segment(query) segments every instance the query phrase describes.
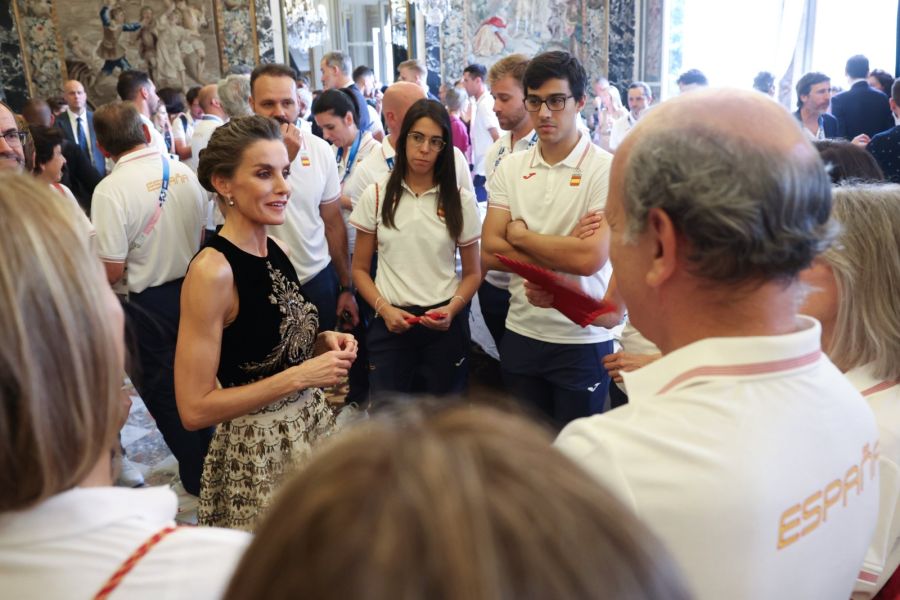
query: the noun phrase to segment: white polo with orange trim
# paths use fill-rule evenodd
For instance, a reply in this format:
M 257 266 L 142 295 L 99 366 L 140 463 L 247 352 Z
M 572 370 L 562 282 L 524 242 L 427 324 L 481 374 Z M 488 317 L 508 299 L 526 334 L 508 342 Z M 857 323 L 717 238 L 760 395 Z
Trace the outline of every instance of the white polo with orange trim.
M 395 227 L 388 227 L 382 221 L 382 210 L 384 202 L 384 185 L 372 186 L 364 192 L 350 218 L 350 223 L 362 232 L 375 234 L 377 238 L 378 264 L 375 285 L 386 301 L 395 306 L 431 306 L 450 300 L 457 292 L 459 281 L 456 272 L 456 247 L 466 247 L 480 240 L 481 224 L 474 195 L 468 190 L 460 189 L 463 223 L 461 234 L 457 240 L 451 238 L 438 205 L 438 193 L 440 188 L 436 186 L 417 196 L 403 181 L 401 194 L 394 217 Z
M 624 374 L 630 403 L 606 414 L 575 420 L 560 433 L 555 445 L 614 492 L 669 548 L 697 599 L 848 599 L 872 537 L 878 513 L 878 433 L 872 412 L 860 394 L 820 350 L 821 326 L 813 318 L 797 317 L 798 331 L 776 336 L 710 338 L 685 346 L 638 370 Z
M 141 245 L 135 245 L 154 217 L 158 206 L 163 173 L 163 163 L 159 152 L 153 146 L 126 154 L 120 158 L 110 173 L 97 186 L 92 197 L 91 216 L 96 232 L 97 250 L 102 261 L 127 263 L 127 282 L 129 292 L 136 293 L 184 277 L 191 259 L 199 249 L 206 216 L 207 196 L 189 165 L 166 158 L 170 172 L 167 196 L 157 221 Z
M 515 152 L 502 161 L 492 176 L 490 186 L 489 210 L 497 209 L 508 211 L 513 220 L 521 219 L 532 232 L 548 235 L 567 236 L 588 212 L 605 209 L 612 156 L 591 143 L 588 135 L 582 134 L 577 144 L 566 158 L 552 166 L 545 162 L 541 155 L 539 143 L 527 151 Z M 590 325 L 583 329 L 555 309 L 534 307 L 526 298 L 523 278 L 512 273 L 509 285 L 511 297 L 506 328 L 520 335 L 544 342 L 560 344 L 586 344 L 612 340 L 610 330 Z M 611 264 L 608 260 L 596 274 L 589 276 L 558 273 L 594 298 L 603 298 L 612 272 Z
M 856 600 L 868 599 L 874 596 L 900 566 L 900 379 L 881 379 L 874 376 L 872 365 L 864 365 L 847 372 L 846 376 L 866 400 L 874 413 L 879 432 L 880 501 L 878 522 L 863 567 L 860 571 L 852 598 Z
M 290 250 L 290 260 L 296 271 L 301 284 L 308 282 L 328 266 L 331 260 L 324 224 L 320 211 L 321 205 L 339 201 L 341 190 L 337 167 L 334 155 L 329 144 L 317 136 L 301 132 L 301 147 L 291 166 L 291 172 L 288 181 L 291 188 L 291 194 L 285 210 L 285 224 L 268 228 L 271 235 L 285 242 Z

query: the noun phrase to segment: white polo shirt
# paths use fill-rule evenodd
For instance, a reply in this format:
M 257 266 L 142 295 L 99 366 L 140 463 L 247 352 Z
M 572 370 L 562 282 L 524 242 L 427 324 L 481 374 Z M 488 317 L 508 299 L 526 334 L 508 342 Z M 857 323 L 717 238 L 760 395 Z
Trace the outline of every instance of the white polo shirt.
M 871 598 L 883 586 L 900 565 L 900 380 L 883 380 L 875 377 L 871 365 L 865 365 L 845 372 L 846 377 L 867 401 L 874 414 L 879 433 L 880 498 L 878 523 L 862 568 L 859 573 L 852 597 L 856 600 Z
M 200 151 L 206 148 L 213 132 L 219 127 L 225 123 L 222 119 L 215 115 L 205 114 L 195 122 L 190 140 L 192 155 L 190 161 L 191 168 L 196 172 L 199 162 L 199 155 Z
M 614 121 L 611 131 L 609 145 L 612 150 L 616 150 L 633 127 L 636 125 L 637 121 L 630 112 L 624 116 Z
M 158 131 L 150 119 L 141 113 L 139 113 L 142 123 L 147 126 L 150 132 L 151 139 L 149 146 L 156 148 L 160 152 L 170 156 L 169 149 L 162 134 Z M 177 156 L 174 160 L 178 161 Z
M 291 195 L 286 207 L 285 224 L 269 228 L 272 235 L 284 241 L 290 249 L 290 259 L 302 284 L 309 281 L 327 267 L 331 261 L 324 225 L 319 209 L 321 205 L 339 201 L 341 190 L 335 158 L 329 144 L 317 136 L 301 132 L 301 147 L 291 166 L 291 173 L 288 181 L 291 188 Z
M 538 140 L 537 134 L 533 130 L 511 145 L 512 132 L 506 131 L 489 148 L 485 159 L 486 179 L 486 188 L 490 197 L 490 183 L 493 175 L 500 163 L 512 153 L 528 150 L 536 144 Z M 498 288 L 506 290 L 509 286 L 510 274 L 503 271 L 488 270 L 485 274 L 485 280 L 490 284 Z
M 152 219 L 158 206 L 160 188 L 162 181 L 162 161 L 159 152 L 151 147 L 124 155 L 116 164 L 110 174 L 97 185 L 92 199 L 92 221 L 96 230 L 99 257 L 105 262 L 128 262 L 128 291 L 136 293 L 183 277 L 192 258 L 199 248 L 205 216 L 207 197 L 192 170 L 186 165 L 168 158 L 170 174 L 167 198 L 158 221 L 140 247 L 132 247 Z
M 486 164 L 485 160 L 488 150 L 494 141 L 489 132 L 491 128 L 500 131 L 499 122 L 493 110 L 494 99 L 490 92 L 486 90 L 476 102 L 476 106 L 470 130 L 473 162 L 473 175 L 486 175 Z
M 22 600 L 57 598 L 92 598 L 132 553 L 158 531 L 174 524 L 177 507 L 177 495 L 167 487 L 132 489 L 113 487 L 76 488 L 59 494 L 29 509 L 0 514 L 0 573 L 4 597 Z M 213 600 L 221 597 L 236 566 L 251 538 L 248 533 L 211 527 L 180 527 L 156 544 L 123 579 L 110 598 L 142 600 Z
M 352 185 L 353 178 L 357 176 L 359 164 L 372 152 L 380 149 L 380 143 L 372 137 L 371 133 L 365 132 L 362 137 L 352 165 L 348 173 L 347 168 L 350 157 L 350 151 L 343 151 L 335 145 L 332 146 L 335 156 L 342 193 L 346 194 L 345 190 Z M 341 212 L 346 224 L 348 244 L 351 254 L 355 246 L 356 228 L 349 224 L 349 220 L 352 209 L 341 208 Z
M 380 151 L 371 152 L 355 169 L 355 173 L 351 180 L 346 181 L 342 192 L 350 197 L 354 207 L 365 190 L 372 184 L 385 182 L 393 168 L 396 152 L 389 140 L 389 136 L 385 136 L 381 143 Z M 454 147 L 454 161 L 458 186 L 475 193 L 466 158 L 459 149 Z
M 682 570 L 696 599 L 848 599 L 870 541 L 878 513 L 877 430 L 874 418 L 864 399 L 820 350 L 821 326 L 813 318 L 797 317 L 797 332 L 775 336 L 708 338 L 683 347 L 638 370 L 624 374 L 630 403 L 605 414 L 576 420 L 561 431 L 555 445 L 614 492 L 663 541 Z
M 551 167 L 541 157 L 539 143 L 527 151 L 514 153 L 501 162 L 492 177 L 489 209 L 510 211 L 511 219 L 522 219 L 531 231 L 541 234 L 567 236 L 584 215 L 591 211 L 604 209 L 606 203 L 611 155 L 592 144 L 588 135 L 581 134 L 579 141 L 568 157 Z M 523 278 L 512 273 L 509 286 L 511 296 L 506 328 L 518 334 L 541 341 L 560 344 L 585 344 L 610 340 L 613 336 L 609 330 L 591 325 L 582 328 L 556 310 L 534 307 L 525 297 Z M 588 277 L 559 273 L 596 299 L 604 296 L 613 269 L 608 260 L 597 273 Z
M 377 288 L 386 301 L 395 306 L 432 306 L 449 300 L 456 294 L 459 282 L 456 272 L 456 249 L 476 243 L 480 239 L 481 225 L 474 194 L 468 190 L 460 189 L 460 199 L 462 204 L 463 226 L 458 241 L 451 238 L 444 221 L 438 212 L 438 186 L 417 197 L 403 181 L 403 192 L 397 205 L 394 220 L 395 228 L 385 226 L 380 219 L 384 200 L 384 184 L 373 185 L 365 190 L 351 216 L 351 224 L 360 230 L 377 235 L 378 267 L 375 282 Z

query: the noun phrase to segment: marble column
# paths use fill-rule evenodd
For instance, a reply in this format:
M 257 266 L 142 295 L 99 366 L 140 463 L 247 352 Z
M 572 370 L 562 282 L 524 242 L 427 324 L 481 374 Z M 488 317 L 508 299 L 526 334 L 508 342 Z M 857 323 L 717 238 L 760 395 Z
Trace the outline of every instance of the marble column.
M 6 97 L 1 98 L 6 102 L 16 111 L 20 111 L 29 96 L 17 26 L 14 19 L 11 0 L 0 0 L 0 83 L 0 94 Z
M 633 81 L 635 60 L 635 0 L 609 0 L 609 64 L 608 79 L 621 90 Z

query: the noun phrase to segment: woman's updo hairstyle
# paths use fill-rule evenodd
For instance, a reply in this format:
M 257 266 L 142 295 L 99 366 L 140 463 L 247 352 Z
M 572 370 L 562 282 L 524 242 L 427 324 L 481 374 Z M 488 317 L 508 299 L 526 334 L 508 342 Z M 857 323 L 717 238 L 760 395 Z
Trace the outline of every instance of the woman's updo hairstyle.
M 240 164 L 245 149 L 255 142 L 262 140 L 283 141 L 279 123 L 271 119 L 256 115 L 232 119 L 227 123 L 215 129 L 206 148 L 200 151 L 197 173 L 200 184 L 209 192 L 216 193 L 211 179 L 216 175 L 230 178 Z

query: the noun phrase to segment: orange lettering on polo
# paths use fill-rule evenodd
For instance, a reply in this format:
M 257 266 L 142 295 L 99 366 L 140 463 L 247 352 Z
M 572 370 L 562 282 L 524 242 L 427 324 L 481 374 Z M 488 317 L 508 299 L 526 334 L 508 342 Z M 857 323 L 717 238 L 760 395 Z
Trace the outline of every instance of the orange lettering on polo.
M 836 479 L 827 485 L 824 490 L 823 509 L 823 522 L 827 521 L 827 516 L 829 508 L 837 504 L 843 495 L 843 484 L 840 479 Z
M 801 531 L 801 536 L 804 536 L 816 529 L 822 521 L 822 508 L 818 503 L 822 495 L 822 491 L 818 491 L 806 499 L 803 504 L 803 521 L 805 522 L 814 518 L 813 522 L 806 525 Z
M 862 491 L 862 482 L 863 478 L 858 466 L 854 464 L 847 472 L 844 478 L 843 489 L 844 495 L 843 506 L 847 506 L 849 490 L 854 487 L 856 488 L 857 497 Z
M 789 536 L 785 537 L 787 532 L 799 526 L 800 522 L 800 516 L 790 517 L 800 512 L 801 508 L 800 504 L 796 504 L 787 510 L 782 514 L 779 527 L 778 544 L 778 549 L 782 549 L 799 539 L 801 533 L 795 533 Z

